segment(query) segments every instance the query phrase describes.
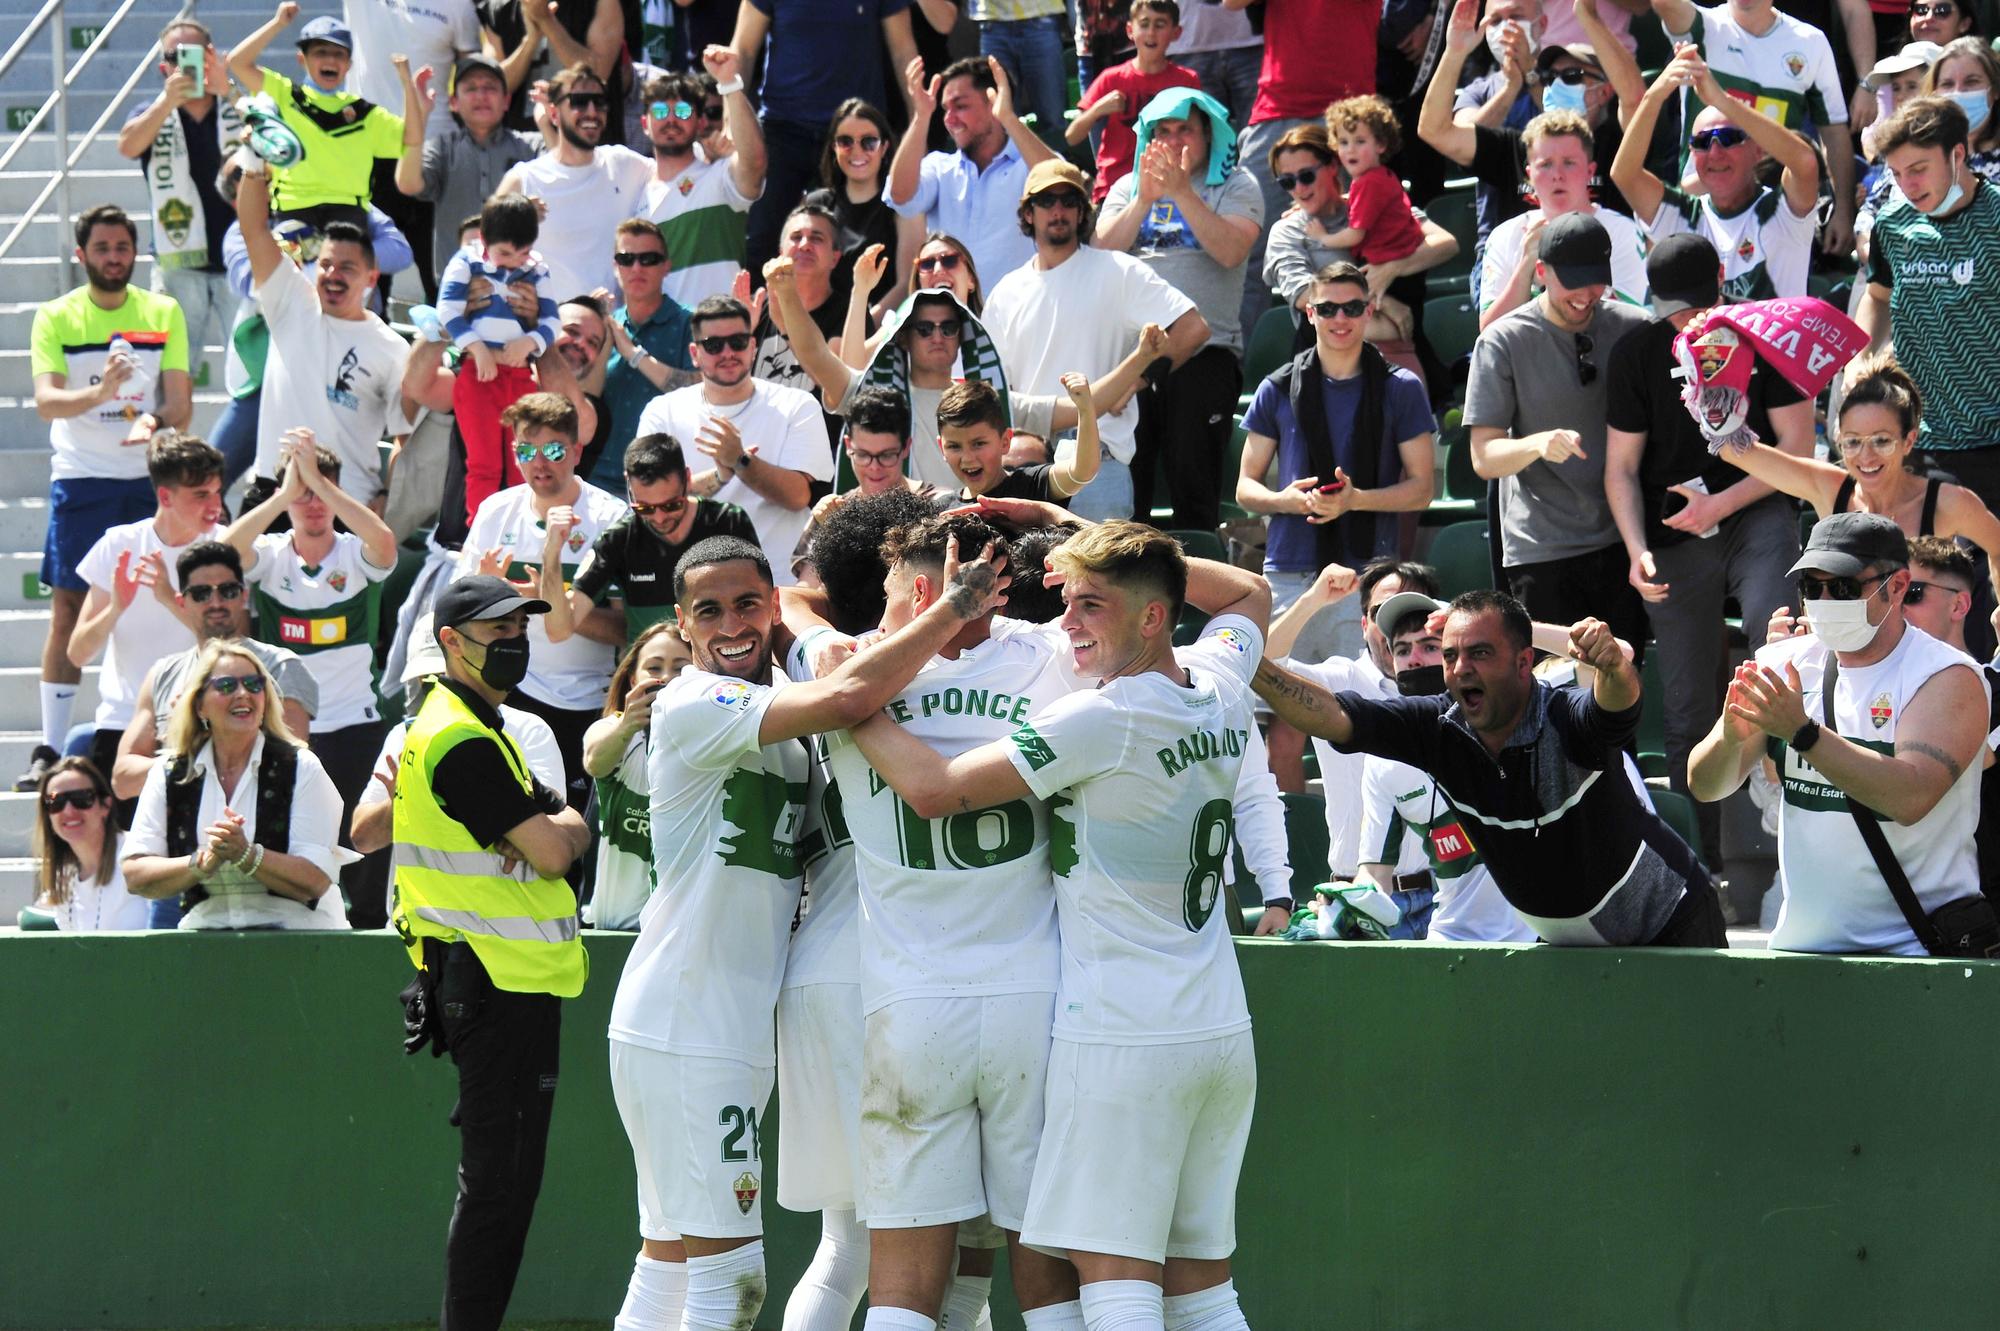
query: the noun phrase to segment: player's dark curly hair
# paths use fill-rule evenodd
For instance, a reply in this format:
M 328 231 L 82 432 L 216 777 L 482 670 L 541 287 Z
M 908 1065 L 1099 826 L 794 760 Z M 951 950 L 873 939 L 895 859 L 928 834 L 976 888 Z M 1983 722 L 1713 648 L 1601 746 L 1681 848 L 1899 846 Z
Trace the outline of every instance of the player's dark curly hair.
M 956 537 L 960 560 L 969 561 L 978 557 L 988 544 L 994 544 L 1003 553 L 1009 550 L 1007 538 L 979 514 L 933 516 L 889 532 L 883 542 L 882 556 L 887 566 L 906 563 L 922 566 L 926 571 L 943 569 L 951 540 Z M 1003 565 L 1001 575 L 1006 576 L 1010 570 Z
M 1075 528 L 1052 524 L 1028 529 L 1015 538 L 1009 548 L 1009 561 L 1013 572 L 1002 613 L 1012 619 L 1036 623 L 1048 623 L 1058 618 L 1065 610 L 1059 586 L 1044 586 L 1045 560 L 1050 551 L 1074 534 Z
M 883 582 L 888 567 L 883 548 L 888 533 L 923 521 L 936 512 L 931 504 L 905 488 L 901 487 L 880 494 L 852 499 L 834 508 L 819 521 L 808 552 L 825 590 L 832 623 L 843 632 L 857 634 L 879 626 L 885 606 Z

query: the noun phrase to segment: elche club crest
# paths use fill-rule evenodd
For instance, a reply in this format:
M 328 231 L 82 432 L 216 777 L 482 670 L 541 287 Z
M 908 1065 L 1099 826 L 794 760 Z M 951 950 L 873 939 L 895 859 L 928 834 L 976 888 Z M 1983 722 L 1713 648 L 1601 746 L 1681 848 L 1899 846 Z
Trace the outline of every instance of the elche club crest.
M 1890 694 L 1885 691 L 1876 696 L 1869 706 L 1869 715 L 1872 725 L 1879 730 L 1883 728 L 1892 720 L 1894 712 L 1893 700 Z
M 750 1212 L 756 1201 L 759 1189 L 759 1179 L 747 1171 L 736 1178 L 731 1186 L 740 1212 L 746 1215 Z
M 334 571 L 329 573 L 326 579 L 327 584 L 336 592 L 343 592 L 347 582 L 347 575 L 342 571 Z

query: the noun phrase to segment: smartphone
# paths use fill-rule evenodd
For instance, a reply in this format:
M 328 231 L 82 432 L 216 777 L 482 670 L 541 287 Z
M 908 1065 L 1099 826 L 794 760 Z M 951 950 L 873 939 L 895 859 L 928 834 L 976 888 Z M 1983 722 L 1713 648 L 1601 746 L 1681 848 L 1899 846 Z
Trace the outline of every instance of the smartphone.
M 1336 480 L 1318 487 L 1318 492 L 1325 494 L 1332 493 L 1336 493 L 1344 489 L 1346 483 L 1340 480 Z
M 191 43 L 184 43 L 176 49 L 176 61 L 181 71 L 190 75 L 194 81 L 193 97 L 198 98 L 206 97 L 205 80 L 205 49 Z

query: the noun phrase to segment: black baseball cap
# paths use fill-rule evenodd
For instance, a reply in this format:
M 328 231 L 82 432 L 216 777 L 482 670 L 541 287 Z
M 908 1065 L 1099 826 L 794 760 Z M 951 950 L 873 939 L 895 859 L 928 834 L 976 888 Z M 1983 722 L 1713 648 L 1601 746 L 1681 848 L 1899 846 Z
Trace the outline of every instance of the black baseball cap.
M 506 83 L 505 74 L 499 62 L 486 55 L 474 53 L 466 55 L 458 60 L 453 68 L 450 92 L 455 92 L 465 76 L 470 72 L 477 71 L 487 72 L 501 82 L 504 92 Z
M 1894 520 L 1884 515 L 1859 512 L 1838 512 L 1818 522 L 1811 531 L 1805 550 L 1788 572 L 1816 571 L 1837 577 L 1858 576 L 1874 565 L 1908 566 L 1909 558 L 1908 540 L 1903 530 Z
M 1541 233 L 1538 255 L 1567 289 L 1610 284 L 1612 244 L 1607 230 L 1592 214 L 1581 212 L 1563 214 L 1548 222 Z
M 506 580 L 490 575 L 474 575 L 452 582 L 436 599 L 433 610 L 435 627 L 457 627 L 470 622 L 495 619 L 523 609 L 532 614 L 546 614 L 551 608 L 546 601 L 522 596 Z
M 1683 232 L 1669 236 L 1655 245 L 1648 257 L 1646 265 L 1651 307 L 1656 316 L 1663 317 L 1690 309 L 1707 309 L 1720 299 L 1721 261 L 1712 243 L 1702 235 Z

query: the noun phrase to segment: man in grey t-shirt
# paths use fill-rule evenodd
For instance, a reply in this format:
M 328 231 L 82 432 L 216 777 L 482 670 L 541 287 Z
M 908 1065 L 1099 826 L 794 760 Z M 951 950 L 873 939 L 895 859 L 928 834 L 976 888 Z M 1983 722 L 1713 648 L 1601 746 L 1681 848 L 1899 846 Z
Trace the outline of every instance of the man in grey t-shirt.
M 1550 220 L 1541 230 L 1536 275 L 1540 296 L 1489 326 L 1474 346 L 1464 414 L 1476 473 L 1499 483 L 1497 511 L 1506 589 L 1526 604 L 1533 618 L 1543 622 L 1574 622 L 1590 615 L 1602 619 L 1624 640 L 1642 644 L 1648 635 L 1643 605 L 1627 578 L 1627 561 L 1604 489 L 1607 366 L 1617 342 L 1649 323 L 1647 310 L 1603 299 L 1611 280 L 1611 240 L 1601 222 L 1585 212 Z
M 1236 137 L 1224 108 L 1214 98 L 1194 89 L 1174 88 L 1158 94 L 1138 115 L 1134 169 L 1109 188 L 1092 244 L 1131 254 L 1195 303 L 1210 320 L 1211 340 L 1169 375 L 1151 379 L 1138 395 L 1139 415 L 1132 468 L 1136 514 L 1142 521 L 1152 506 L 1156 463 L 1164 455 L 1174 528 L 1207 529 L 1219 524 L 1224 458 L 1241 389 L 1244 337 L 1239 312 L 1246 260 L 1259 237 L 1264 214 L 1261 190 L 1252 174 L 1236 165 Z

